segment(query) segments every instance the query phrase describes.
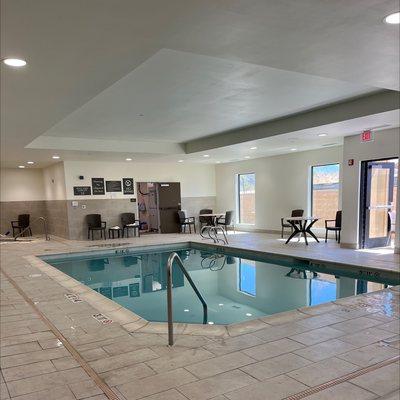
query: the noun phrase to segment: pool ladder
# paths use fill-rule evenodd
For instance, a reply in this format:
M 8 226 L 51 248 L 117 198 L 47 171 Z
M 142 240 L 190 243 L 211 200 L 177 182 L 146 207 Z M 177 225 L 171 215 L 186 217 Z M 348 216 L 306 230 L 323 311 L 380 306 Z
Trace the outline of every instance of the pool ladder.
M 204 226 L 203 226 L 200 232 L 200 236 L 204 239 L 211 239 L 216 244 L 221 243 L 225 245 L 229 244 L 228 241 L 224 227 L 220 226 L 208 225 Z M 223 238 L 218 237 L 218 232 L 222 232 Z M 208 237 L 204 235 L 208 234 Z
M 176 252 L 170 253 L 167 263 L 167 303 L 168 325 L 168 343 L 171 347 L 174 343 L 173 332 L 173 317 L 172 294 L 172 269 L 174 261 L 175 261 L 189 282 L 192 288 L 202 304 L 203 308 L 203 324 L 207 324 L 208 316 L 208 308 L 206 303 L 183 264 L 182 260 Z
M 30 223 L 30 225 L 28 226 L 19 233 L 14 237 L 14 241 L 16 241 L 18 237 L 21 237 L 25 232 L 29 230 L 34 223 L 40 220 L 44 223 L 43 224 L 44 233 L 46 241 L 50 240 L 50 238 L 48 234 L 47 222 L 45 217 L 40 216 Z

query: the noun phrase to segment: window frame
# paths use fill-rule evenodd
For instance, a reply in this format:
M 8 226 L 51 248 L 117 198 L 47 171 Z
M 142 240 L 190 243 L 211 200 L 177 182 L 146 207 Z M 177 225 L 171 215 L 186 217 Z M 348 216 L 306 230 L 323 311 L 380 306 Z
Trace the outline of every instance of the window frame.
M 254 181 L 256 182 L 256 173 L 254 172 L 247 172 L 243 173 L 237 173 L 236 176 L 236 197 L 236 211 L 237 209 L 236 216 L 236 220 L 237 224 L 242 225 L 244 225 L 255 226 L 255 222 L 251 223 L 241 222 L 241 216 L 240 218 L 241 212 L 240 189 L 240 177 L 243 175 L 254 175 Z M 256 184 L 255 182 L 254 185 L 254 198 L 256 194 L 255 189 Z M 256 210 L 254 205 L 254 214 Z
M 338 209 L 340 208 L 341 188 L 341 163 L 339 162 L 332 162 L 330 163 L 321 164 L 313 165 L 311 166 L 310 175 L 310 188 L 309 192 L 310 198 L 310 204 L 309 213 L 312 217 L 313 215 L 313 201 L 314 197 L 313 196 L 314 176 L 314 168 L 322 167 L 326 166 L 337 165 L 339 166 L 339 179 L 338 183 L 339 187 L 338 190 L 339 194 L 338 199 Z

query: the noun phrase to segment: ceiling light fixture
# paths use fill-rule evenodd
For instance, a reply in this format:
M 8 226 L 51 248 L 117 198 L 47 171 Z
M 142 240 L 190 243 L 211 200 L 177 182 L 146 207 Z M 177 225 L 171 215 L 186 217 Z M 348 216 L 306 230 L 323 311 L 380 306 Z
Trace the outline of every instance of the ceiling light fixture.
M 22 169 L 26 167 L 23 165 L 20 165 L 17 167 Z
M 222 162 L 220 161 L 216 161 L 216 164 L 220 164 Z
M 292 148 L 289 150 L 293 151 L 297 151 L 297 148 Z
M 53 155 L 52 158 L 55 159 L 60 159 L 60 156 L 58 155 Z
M 385 23 L 390 24 L 400 24 L 400 12 L 396 12 L 389 15 L 384 18 Z
M 126 161 L 132 161 L 132 158 L 126 158 Z
M 27 161 L 27 164 L 32 165 L 35 163 L 32 161 Z
M 247 159 L 250 159 L 250 156 L 246 156 L 243 158 Z
M 257 146 L 254 146 L 249 149 L 251 150 L 257 150 Z
M 322 133 L 317 135 L 320 137 L 325 137 L 328 135 L 325 133 Z
M 178 163 L 183 163 L 185 161 L 183 160 L 178 160 Z
M 22 67 L 26 65 L 27 64 L 25 60 L 21 59 L 13 58 L 7 58 L 3 60 L 3 63 L 9 66 L 14 67 Z
M 204 154 L 203 157 L 208 158 L 211 156 L 207 154 Z

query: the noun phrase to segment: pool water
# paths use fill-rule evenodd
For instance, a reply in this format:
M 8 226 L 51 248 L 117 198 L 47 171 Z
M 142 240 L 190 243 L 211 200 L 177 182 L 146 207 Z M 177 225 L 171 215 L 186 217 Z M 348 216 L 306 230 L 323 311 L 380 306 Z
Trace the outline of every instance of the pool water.
M 128 254 L 120 254 L 121 251 L 112 250 L 107 253 L 96 254 L 92 252 L 86 254 L 43 257 L 45 261 L 70 276 L 149 321 L 167 321 L 167 282 L 166 266 L 168 258 L 172 251 L 176 251 L 183 261 L 185 267 L 208 305 L 208 324 L 231 324 L 302 307 L 320 304 L 356 294 L 383 288 L 386 282 L 376 283 L 341 275 L 336 272 L 332 274 L 313 271 L 305 268 L 304 264 L 272 261 L 258 261 L 221 253 L 215 253 L 213 249 L 181 248 L 175 249 L 145 250 L 137 251 L 130 249 Z M 175 322 L 196 323 L 203 323 L 203 307 L 178 266 L 173 266 L 173 316 Z

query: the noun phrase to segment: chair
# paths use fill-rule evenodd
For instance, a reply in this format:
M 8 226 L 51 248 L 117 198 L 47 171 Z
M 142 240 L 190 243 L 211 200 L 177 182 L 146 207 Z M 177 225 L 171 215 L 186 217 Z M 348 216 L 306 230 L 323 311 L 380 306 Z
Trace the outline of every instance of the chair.
M 201 229 L 203 225 L 208 226 L 213 225 L 214 223 L 213 221 L 213 217 L 207 216 L 202 216 L 202 214 L 212 214 L 214 210 L 210 209 L 201 209 L 199 213 L 199 221 L 200 229 Z
M 225 229 L 226 232 L 229 226 L 232 226 L 235 233 L 235 226 L 233 223 L 233 218 L 234 212 L 232 211 L 226 211 L 225 216 L 217 218 L 216 221 L 216 225 L 219 226 L 223 226 Z
M 140 238 L 140 222 L 139 220 L 135 218 L 135 213 L 122 213 L 121 215 L 122 233 L 122 237 L 124 237 L 125 229 L 126 231 L 127 237 L 129 237 L 129 229 L 133 229 L 134 233 L 134 236 L 136 236 L 136 230 Z
M 291 230 L 292 233 L 293 231 L 293 226 L 286 222 L 285 224 L 285 219 L 283 218 L 281 218 L 281 238 L 283 238 L 285 228 L 290 228 Z M 302 209 L 296 209 L 291 211 L 291 217 L 302 217 L 304 213 L 304 210 Z
M 92 240 L 94 240 L 94 237 L 93 232 L 96 231 L 100 231 L 101 238 L 102 238 L 104 234 L 104 239 L 106 239 L 106 222 L 102 221 L 101 219 L 101 215 L 99 214 L 90 214 L 86 215 L 86 220 L 88 227 L 88 240 L 90 237 L 90 232 Z
M 196 233 L 195 221 L 195 217 L 186 217 L 185 213 L 182 211 L 177 211 L 177 221 L 181 228 L 181 232 L 185 233 L 186 232 L 186 228 L 188 225 L 189 229 L 189 233 L 193 233 L 191 231 L 191 227 L 192 225 L 194 229 L 194 233 Z M 183 227 L 183 231 L 182 229 Z
M 14 221 L 11 221 L 12 231 L 13 229 L 13 234 L 14 238 L 16 236 L 15 232 L 17 229 L 19 234 L 20 233 L 25 229 L 29 227 L 26 232 L 26 233 L 29 232 L 29 235 L 32 236 L 32 231 L 30 227 L 29 226 L 30 222 L 30 214 L 20 214 L 22 215 L 18 215 L 18 220 Z
M 328 235 L 328 231 L 334 231 L 335 233 L 335 239 L 339 244 L 340 242 L 341 225 L 342 221 L 342 211 L 336 211 L 336 216 L 334 220 L 325 220 L 325 227 L 326 231 L 325 238 L 325 242 L 327 242 Z M 334 222 L 334 226 L 329 226 L 329 223 L 331 223 Z

